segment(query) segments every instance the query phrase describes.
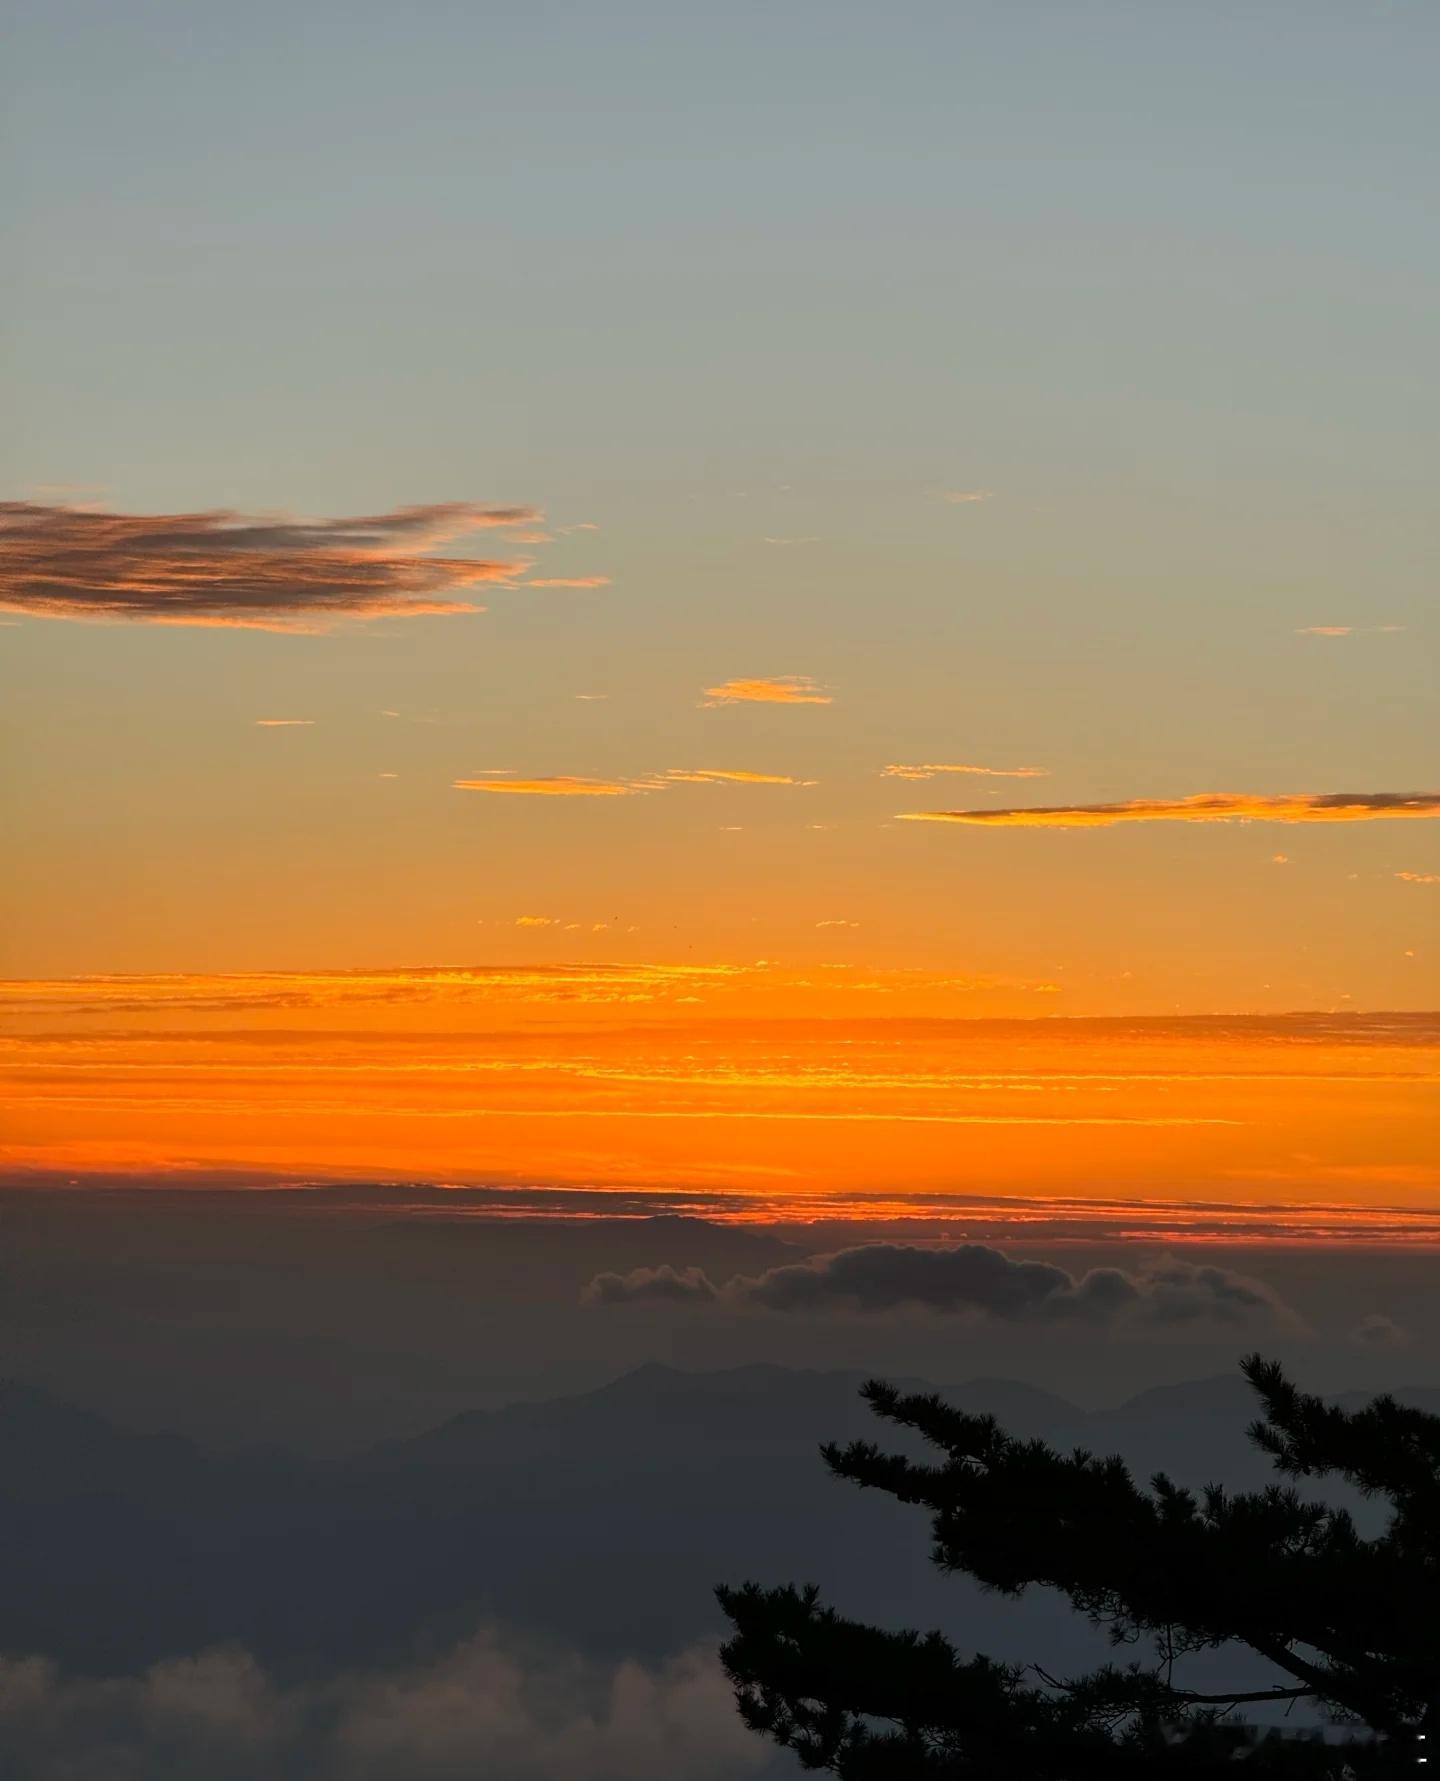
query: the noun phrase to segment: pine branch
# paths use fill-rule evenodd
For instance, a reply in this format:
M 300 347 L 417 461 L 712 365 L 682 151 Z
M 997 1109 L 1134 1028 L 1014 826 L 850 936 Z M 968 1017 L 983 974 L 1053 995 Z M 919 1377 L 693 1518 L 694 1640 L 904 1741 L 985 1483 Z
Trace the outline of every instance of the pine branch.
M 1209 1694 L 1174 1687 L 1168 1683 L 1156 1682 L 1157 1697 L 1169 1704 L 1190 1706 L 1211 1705 L 1217 1706 L 1291 1701 L 1317 1698 L 1314 1687 L 1272 1688 L 1249 1691 L 1233 1691 Z M 1073 1694 L 1083 1692 L 1083 1686 L 1054 1677 L 1038 1664 L 1031 1667 L 1047 1686 Z
M 1119 1643 L 1154 1640 L 1155 1669 L 1108 1667 L 1065 1681 L 1034 1665 L 1041 1689 L 1024 1684 L 1024 1670 L 960 1656 L 939 1634 L 891 1633 L 840 1619 L 809 1589 L 720 1591 L 736 1633 L 722 1652 L 745 1722 L 793 1750 L 806 1768 L 829 1768 L 845 1781 L 970 1781 L 1005 1773 L 1016 1781 L 1148 1781 L 1161 1775 L 1354 1777 L 1392 1771 L 1404 1734 L 1440 1723 L 1440 1420 L 1380 1398 L 1354 1414 L 1299 1392 L 1276 1364 L 1251 1355 L 1243 1366 L 1267 1413 L 1251 1432 L 1284 1476 L 1339 1475 L 1392 1506 L 1384 1531 L 1363 1539 L 1349 1514 L 1282 1484 L 1232 1495 L 1217 1483 L 1191 1492 L 1159 1473 L 1144 1488 L 1120 1459 L 1010 1437 L 995 1420 L 872 1380 L 863 1393 L 879 1417 L 921 1435 L 938 1454 L 929 1464 L 861 1442 L 821 1449 L 833 1475 L 929 1511 L 936 1565 L 1012 1595 L 1047 1585 Z M 1196 1651 L 1243 1643 L 1285 1678 L 1264 1687 L 1212 1694 L 1175 1685 L 1176 1662 Z M 1237 1706 L 1312 1701 L 1371 1733 L 1340 1745 L 1308 1732 L 1261 1731 L 1228 1718 Z

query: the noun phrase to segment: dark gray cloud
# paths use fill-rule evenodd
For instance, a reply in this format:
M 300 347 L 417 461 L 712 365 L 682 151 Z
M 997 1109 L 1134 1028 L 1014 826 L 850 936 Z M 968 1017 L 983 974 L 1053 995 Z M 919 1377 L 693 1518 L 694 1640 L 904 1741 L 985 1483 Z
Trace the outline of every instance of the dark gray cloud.
M 1079 1276 L 1051 1263 L 1014 1259 L 995 1248 L 974 1244 L 946 1247 L 875 1242 L 773 1268 L 754 1276 L 738 1275 L 717 1286 L 700 1269 L 642 1268 L 628 1274 L 596 1275 L 584 1293 L 589 1303 L 722 1303 L 783 1313 L 835 1311 L 876 1314 L 918 1309 L 940 1314 L 1015 1323 L 1081 1323 L 1104 1328 L 1185 1324 L 1200 1322 L 1297 1327 L 1294 1316 L 1265 1283 L 1224 1267 L 1168 1257 L 1131 1270 L 1096 1266 Z
M 43 1658 L 0 1659 L 0 1749 L 6 1774 L 96 1781 L 296 1781 L 579 1781 L 667 1781 L 678 1774 L 700 1781 L 736 1781 L 767 1766 L 766 1748 L 742 1726 L 713 1651 L 697 1649 L 654 1668 L 634 1662 L 599 1664 L 565 1650 L 543 1649 L 488 1630 L 426 1665 L 283 1686 L 242 1649 L 223 1648 L 157 1664 L 137 1675 L 101 1680 L 64 1678 Z
M 605 1272 L 595 1275 L 584 1290 L 584 1302 L 600 1304 L 631 1303 L 672 1303 L 707 1302 L 716 1299 L 717 1290 L 702 1269 L 693 1266 L 677 1270 L 667 1263 L 656 1267 L 638 1267 L 624 1274 Z
M 999 1251 L 979 1244 L 943 1249 L 872 1243 L 770 1270 L 754 1278 L 735 1280 L 727 1290 L 738 1300 L 777 1311 L 821 1309 L 840 1304 L 866 1312 L 887 1311 L 906 1304 L 943 1312 L 976 1311 L 1004 1319 L 1029 1320 L 1075 1287 L 1071 1277 L 1059 1268 L 1041 1262 L 1013 1261 Z
M 535 509 L 456 502 L 405 507 L 386 514 L 315 520 L 243 516 L 229 511 L 142 515 L 30 502 L 2 502 L 0 506 L 0 609 L 28 616 L 284 630 L 315 630 L 338 618 L 402 617 L 475 611 L 473 600 L 455 597 L 480 583 L 511 581 L 529 567 L 528 559 L 450 557 L 433 553 L 462 535 L 534 523 Z
M 1361 1318 L 1350 1332 L 1350 1340 L 1359 1347 L 1374 1350 L 1397 1350 L 1408 1346 L 1411 1339 L 1408 1332 L 1388 1316 L 1380 1313 L 1371 1313 Z

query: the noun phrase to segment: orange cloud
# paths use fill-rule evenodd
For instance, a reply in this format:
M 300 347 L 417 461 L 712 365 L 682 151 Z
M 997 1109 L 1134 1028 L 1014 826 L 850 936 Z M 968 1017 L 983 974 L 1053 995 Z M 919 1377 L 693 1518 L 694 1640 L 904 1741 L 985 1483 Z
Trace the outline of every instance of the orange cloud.
M 1427 818 L 1440 816 L 1440 793 L 1407 794 L 1379 792 L 1266 796 L 1251 794 L 1207 793 L 1173 800 L 1141 799 L 1118 803 L 1008 809 L 901 813 L 900 820 L 951 822 L 993 826 L 1096 827 L 1128 822 L 1182 821 L 1193 822 L 1258 821 L 1290 823 L 1352 821 L 1386 818 Z
M 1440 884 L 1440 873 L 1428 873 L 1409 871 L 1398 871 L 1393 875 L 1398 879 L 1406 882 L 1429 885 Z
M 698 994 L 733 1001 L 735 996 L 788 1016 L 805 1009 L 827 1015 L 837 1003 L 860 1006 L 867 1018 L 879 1002 L 900 1004 L 902 1012 L 931 1014 L 990 991 L 1028 995 L 1054 992 L 1054 984 L 989 976 L 827 966 L 791 972 L 765 962 L 706 964 L 612 962 L 537 966 L 502 963 L 324 971 L 191 974 L 93 974 L 67 978 L 0 980 L 0 1013 L 24 1017 L 207 1014 L 247 1016 L 432 1003 L 442 1005 L 523 1001 L 566 1005 L 686 1001 Z M 1366 1034 L 1389 1033 L 1388 1019 L 1401 1041 L 1434 1042 L 1435 1015 L 1403 1015 L 1386 1017 L 1342 1017 L 1352 1023 L 1364 1019 Z
M 786 1217 L 840 1216 L 836 1194 L 856 1217 L 926 1216 L 970 1237 L 996 1194 L 1015 1192 L 1012 1232 L 1035 1241 L 1085 1233 L 1068 1198 L 1105 1193 L 1113 1209 L 1106 1236 L 1347 1239 L 1362 1210 L 1378 1241 L 1415 1238 L 1391 1207 L 1408 1205 L 1436 1238 L 1435 1015 L 1309 1015 L 1089 1020 L 1038 1018 L 1043 984 L 849 966 L 709 966 L 567 959 L 566 928 L 513 929 L 514 914 L 488 926 L 518 953 L 562 956 L 550 962 L 306 973 L 84 978 L 0 985 L 9 1021 L 0 1056 L 0 1165 L 104 1170 L 226 1167 L 296 1177 L 535 1183 L 537 1155 L 549 1181 L 674 1186 L 702 1155 L 724 1216 L 755 1216 L 738 1181 L 784 1197 Z M 616 916 L 618 951 L 634 940 Z
M 797 704 L 829 704 L 833 702 L 832 696 L 822 691 L 810 676 L 787 675 L 772 678 L 736 679 L 705 689 L 707 706 L 718 706 L 741 702 Z
M 435 1003 L 443 1005 L 521 1001 L 609 1004 L 672 999 L 700 988 L 767 981 L 771 974 L 765 968 L 730 965 L 615 964 L 611 963 L 534 966 L 493 964 L 282 973 L 168 974 L 142 975 L 99 974 L 61 979 L 0 980 L 0 1012 L 7 1014 L 117 1015 L 204 1014 L 245 1015 Z
M 466 533 L 539 520 L 531 508 L 488 508 L 461 502 L 406 507 L 384 514 L 323 520 L 243 516 L 229 511 L 144 515 L 26 502 L 0 502 L 0 609 L 38 617 L 314 632 L 335 620 L 468 613 L 483 609 L 456 594 L 482 583 L 512 581 L 530 567 L 528 561 L 446 557 L 429 554 Z
M 489 793 L 532 796 L 609 797 L 633 795 L 648 788 L 626 782 L 565 775 L 553 775 L 530 778 L 506 777 L 497 772 L 490 776 L 456 780 L 452 783 L 456 789 Z
M 591 576 L 530 579 L 523 585 L 539 588 L 591 589 L 612 585 L 611 577 L 600 575 Z
M 669 769 L 663 777 L 665 781 L 679 783 L 728 783 L 797 786 L 812 786 L 818 782 L 811 780 L 799 780 L 791 776 L 767 774 L 745 770 L 703 769 Z
M 288 718 L 262 718 L 254 720 L 254 726 L 270 728 L 285 727 L 312 727 L 315 720 Z
M 915 765 L 893 764 L 882 768 L 882 776 L 911 780 L 921 780 L 942 774 L 956 774 L 989 777 L 1005 777 L 1028 778 L 1048 776 L 1049 770 L 1037 767 L 1022 767 L 1011 769 L 999 769 L 980 765 L 932 764 Z
M 534 915 L 521 915 L 514 919 L 517 927 L 540 928 L 556 925 L 556 918 Z

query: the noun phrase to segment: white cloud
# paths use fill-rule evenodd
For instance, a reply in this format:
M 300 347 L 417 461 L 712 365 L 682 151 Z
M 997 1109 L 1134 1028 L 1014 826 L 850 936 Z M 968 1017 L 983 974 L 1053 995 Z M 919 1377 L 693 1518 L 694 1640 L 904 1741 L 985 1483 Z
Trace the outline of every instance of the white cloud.
M 350 1673 L 315 1682 L 282 1685 L 242 1649 L 217 1649 L 157 1664 L 139 1675 L 101 1680 L 64 1678 L 43 1658 L 0 1659 L 0 1743 L 15 1774 L 80 1781 L 386 1781 L 709 1781 L 739 1781 L 768 1762 L 766 1747 L 742 1726 L 714 1652 L 699 1647 L 654 1667 L 630 1660 L 605 1664 L 486 1628 L 432 1662 L 375 1673 Z

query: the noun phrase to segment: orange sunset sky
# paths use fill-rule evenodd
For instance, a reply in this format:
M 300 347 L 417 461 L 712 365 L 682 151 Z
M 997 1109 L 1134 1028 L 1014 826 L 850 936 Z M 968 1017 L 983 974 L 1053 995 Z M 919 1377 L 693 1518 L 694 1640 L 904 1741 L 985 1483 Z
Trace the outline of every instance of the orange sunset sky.
M 941 79 L 904 32 L 785 15 L 761 64 L 719 18 L 702 61 L 676 60 L 661 19 L 639 52 L 578 24 L 538 73 L 518 38 L 489 43 L 484 106 L 452 60 L 263 7 L 228 24 L 180 91 L 145 21 L 29 19 L 20 120 L 12 427 L 0 453 L 0 632 L 5 714 L 0 1166 L 14 1180 L 376 1179 L 695 1191 L 717 1217 L 1041 1201 L 1105 1208 L 1113 1227 L 1420 1240 L 1440 1208 L 1440 775 L 1435 740 L 1433 406 L 1416 403 L 1417 364 L 1433 357 L 1434 252 L 1412 227 L 1425 196 L 1403 43 L 1336 17 L 1300 42 L 1228 15 L 1182 55 L 1141 20 L 1103 51 L 1064 16 L 1023 45 L 994 8 Z M 77 101 L 63 119 L 40 106 L 52 63 Z M 200 117 L 213 153 L 176 155 Z M 398 92 L 407 129 L 371 128 Z M 864 132 L 840 96 L 867 92 Z

